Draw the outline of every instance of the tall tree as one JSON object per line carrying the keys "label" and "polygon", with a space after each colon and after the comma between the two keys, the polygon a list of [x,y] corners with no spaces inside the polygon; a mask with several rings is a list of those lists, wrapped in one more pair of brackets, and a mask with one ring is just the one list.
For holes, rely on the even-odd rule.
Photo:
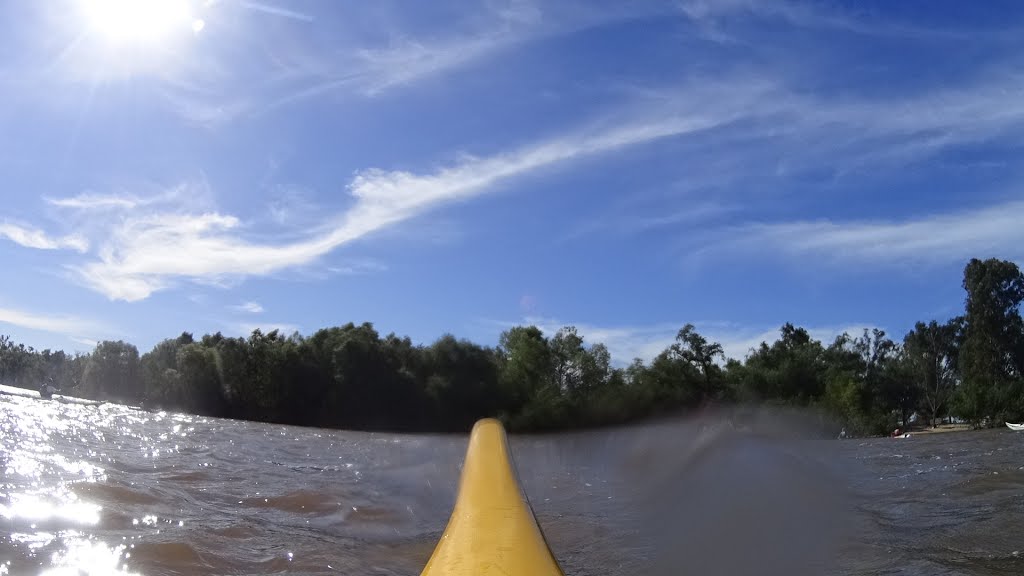
{"label": "tall tree", "polygon": [[916,384],[920,388],[922,405],[928,416],[930,425],[934,427],[940,412],[948,408],[948,403],[954,391],[957,377],[958,341],[963,322],[962,316],[941,324],[933,320],[927,324],[917,322],[914,328],[904,338],[904,351]]}
{"label": "tall tree", "polygon": [[143,398],[143,390],[139,370],[140,360],[137,347],[122,341],[104,341],[99,343],[91,354],[86,364],[83,376],[83,387],[85,391],[101,398],[131,401],[137,401]]}
{"label": "tall tree", "polygon": [[718,400],[722,395],[724,388],[721,368],[715,362],[715,358],[724,358],[724,353],[722,345],[716,342],[709,342],[705,337],[698,333],[693,324],[686,324],[677,334],[675,343],[671,345],[672,352],[680,359],[695,369],[701,378],[701,392],[705,400]]}
{"label": "tall tree", "polygon": [[584,388],[585,351],[583,338],[579,335],[575,327],[567,326],[558,330],[549,342],[554,382],[562,393],[576,394]]}
{"label": "tall tree", "polygon": [[173,406],[182,401],[179,396],[181,383],[178,371],[178,351],[181,347],[193,342],[192,335],[186,332],[177,338],[164,340],[156,344],[152,350],[142,355],[140,362],[140,376],[142,380],[143,395],[147,402],[159,406],[168,405]]}
{"label": "tall tree", "polygon": [[187,343],[178,350],[176,361],[179,387],[179,404],[195,414],[216,415],[222,412],[224,403],[214,351],[197,343]]}
{"label": "tall tree", "polygon": [[0,382],[30,388],[37,387],[41,376],[35,350],[31,347],[20,343],[16,344],[9,336],[4,335],[0,337]]}
{"label": "tall tree", "polygon": [[503,385],[507,387],[512,401],[525,404],[538,391],[552,385],[551,377],[552,371],[552,356],[547,340],[540,329],[535,326],[522,327],[518,326],[510,329],[502,333],[499,339],[499,356],[502,362],[501,373]]}
{"label": "tall tree", "polygon": [[770,346],[764,342],[748,356],[743,381],[748,396],[759,399],[805,405],[812,403],[821,398],[825,390],[825,375],[824,350],[820,342],[813,339],[805,329],[786,323],[780,328],[780,338]]}
{"label": "tall tree", "polygon": [[511,400],[506,415],[511,427],[538,429],[549,428],[566,420],[569,407],[555,376],[555,360],[549,343],[540,329],[534,326],[512,328],[501,335],[499,341],[500,376],[503,390]]}
{"label": "tall tree", "polygon": [[916,407],[918,389],[905,369],[900,347],[886,335],[884,329],[864,329],[862,336],[852,341],[853,350],[857,353],[860,359],[861,371],[860,377],[873,405],[872,411],[898,412],[900,422],[905,428]]}
{"label": "tall tree", "polygon": [[465,340],[459,340],[451,335],[444,335],[423,351],[424,377],[427,397],[431,400],[435,427],[444,430],[467,430],[480,416],[497,416],[506,399],[499,393],[497,367],[494,351]]}
{"label": "tall tree", "polygon": [[1024,298],[1024,278],[1016,263],[994,259],[983,260],[973,259],[965,266],[963,286],[967,293],[963,344],[960,353],[960,359],[963,382],[957,395],[961,414],[977,424],[987,420],[991,423],[1000,419],[1021,416],[1022,402],[1013,393],[1022,378],[1020,348],[1024,332],[1019,306]]}
{"label": "tall tree", "polygon": [[845,332],[835,338],[823,355],[826,385],[822,403],[853,433],[874,433],[889,430],[890,419],[881,414],[875,414],[873,398],[870,390],[866,387],[863,378],[864,371],[862,355],[855,349],[854,338]]}
{"label": "tall tree", "polygon": [[589,347],[585,346],[584,340],[573,326],[568,326],[559,330],[549,342],[554,380],[560,390],[578,402],[589,394],[602,386],[608,380],[610,367],[610,356],[606,347],[600,343]]}

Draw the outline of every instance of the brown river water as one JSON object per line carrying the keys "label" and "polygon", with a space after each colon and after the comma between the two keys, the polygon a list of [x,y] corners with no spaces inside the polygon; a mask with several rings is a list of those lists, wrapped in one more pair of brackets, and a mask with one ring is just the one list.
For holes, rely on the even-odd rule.
{"label": "brown river water", "polygon": [[[523,486],[555,555],[568,575],[807,574],[1024,575],[1024,433],[1000,430],[915,436],[907,439],[800,440],[798,417],[762,414],[738,429],[713,416],[624,429],[512,438],[512,448]],[[87,406],[0,395],[0,575],[68,575],[317,574],[418,575],[443,529],[454,501],[466,435],[403,435],[322,430],[140,411],[117,405]]]}

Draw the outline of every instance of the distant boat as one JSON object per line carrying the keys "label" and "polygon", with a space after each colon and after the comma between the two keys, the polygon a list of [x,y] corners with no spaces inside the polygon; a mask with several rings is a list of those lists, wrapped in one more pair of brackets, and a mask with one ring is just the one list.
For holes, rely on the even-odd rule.
{"label": "distant boat", "polygon": [[1017,431],[1024,431],[1024,424],[1018,424],[1006,422],[1006,426],[1012,430]]}
{"label": "distant boat", "polygon": [[0,395],[15,396],[45,401],[52,401],[67,404],[74,404],[86,406],[98,406],[104,403],[103,401],[93,400],[58,394],[53,394],[49,396],[42,396],[38,390],[32,390],[23,388],[4,385],[0,385]]}

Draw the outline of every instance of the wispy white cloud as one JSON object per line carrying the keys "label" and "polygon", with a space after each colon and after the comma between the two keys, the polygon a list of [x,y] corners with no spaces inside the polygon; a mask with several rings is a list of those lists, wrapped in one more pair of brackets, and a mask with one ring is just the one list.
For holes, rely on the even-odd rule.
{"label": "wispy white cloud", "polygon": [[179,205],[186,200],[193,206],[203,206],[208,204],[210,194],[204,182],[200,182],[167,187],[160,187],[151,183],[139,184],[138,188],[144,188],[149,192],[145,194],[119,193],[99,193],[91,191],[85,191],[73,196],[56,198],[44,197],[46,203],[55,207],[81,213],[115,210],[120,211],[128,211],[138,208],[162,205]]}
{"label": "wispy white cloud", "polygon": [[84,192],[76,196],[63,198],[47,198],[46,201],[51,205],[63,208],[69,208],[81,210],[120,209],[132,209],[145,202],[139,198],[129,195],[98,194],[90,192]]}
{"label": "wispy white cloud", "polygon": [[219,213],[155,212],[119,217],[112,232],[100,246],[99,258],[72,268],[87,285],[113,299],[138,300],[148,297],[152,292],[169,287],[177,278],[206,281],[264,275],[288,268],[306,265],[344,244],[377,231],[395,225],[444,204],[464,200],[489,192],[508,180],[562,164],[679,135],[708,129],[726,121],[730,117],[679,114],[632,121],[600,129],[587,130],[525,147],[515,151],[485,158],[467,157],[454,165],[425,174],[371,169],[359,172],[347,187],[356,201],[348,211],[326,223],[316,235],[292,243],[274,244],[250,240],[241,235],[242,222],[234,216]]}
{"label": "wispy white cloud", "polygon": [[[984,141],[1024,127],[1024,100],[1013,95],[1024,93],[1024,84],[1013,79],[890,101],[843,101],[796,93],[776,83],[748,78],[703,80],[664,94],[663,102],[652,104],[651,120],[636,118],[594,130],[582,131],[528,146],[519,150],[483,158],[470,157],[453,166],[425,174],[396,171],[369,170],[359,173],[349,188],[358,201],[337,233],[339,237],[356,237],[399,222],[440,204],[467,199],[491,190],[512,179],[588,157],[670,138],[688,138],[716,152],[725,148],[738,157],[737,163],[751,165],[750,180],[765,179],[758,169],[779,170],[775,158],[785,157],[788,174],[825,165],[837,169],[906,161],[916,155],[931,155],[958,144]],[[695,217],[683,211],[631,223],[640,226],[668,225],[677,220]],[[942,143],[936,147],[932,135],[945,134]],[[746,180],[731,184],[732,189],[745,189]]]}
{"label": "wispy white cloud", "polygon": [[[729,153],[742,168],[740,178],[729,186],[742,189],[748,181],[761,187],[798,178],[807,173],[831,172],[838,178],[852,173],[904,168],[957,147],[997,141],[1002,144],[1020,142],[1024,136],[1024,75],[1000,74],[988,76],[944,90],[931,90],[881,98],[825,95],[788,86],[781,80],[760,85],[749,78],[738,77],[721,81],[741,92],[759,86],[760,98],[743,111],[735,111],[737,117],[731,128],[701,141],[702,150],[694,150],[693,158],[713,158],[717,155]],[[677,96],[675,89],[665,93],[664,98],[719,115],[729,109],[720,104]],[[699,177],[705,174],[698,165],[695,169]]]}
{"label": "wispy white cloud", "polygon": [[95,348],[99,343],[99,341],[92,339],[88,338],[76,337],[72,337],[71,340],[79,344],[85,345],[90,348]]}
{"label": "wispy white cloud", "polygon": [[529,1],[514,0],[504,3],[489,4],[484,13],[465,18],[474,24],[454,23],[444,35],[422,36],[399,34],[386,46],[364,47],[350,51],[356,55],[351,59],[332,54],[325,58],[326,51],[303,53],[286,67],[294,88],[273,104],[275,106],[341,89],[354,90],[368,96],[376,96],[384,92],[432,78],[438,78],[483,62],[511,49],[537,40],[565,35],[604,24],[670,13],[670,7],[656,2],[637,1],[628,3],[566,2],[540,4]]}
{"label": "wispy white cloud", "polygon": [[743,254],[778,254],[790,257],[816,257],[825,261],[898,265],[907,264],[940,264],[959,263],[979,255],[990,255],[1023,261],[1024,255],[1024,201],[1014,201],[1001,204],[946,213],[931,214],[903,220],[847,221],[818,220],[771,223],[753,223],[731,228],[715,236],[708,247],[703,249],[704,254],[738,250]]}
{"label": "wispy white cloud", "polygon": [[231,309],[239,312],[243,312],[251,314],[259,314],[264,312],[263,306],[257,302],[253,301],[249,301],[238,305],[232,306]]}
{"label": "wispy white cloud", "polygon": [[8,223],[0,223],[0,236],[24,247],[45,250],[71,249],[80,252],[88,251],[89,243],[84,237],[75,234],[59,237],[50,236],[45,232],[37,228]]}
{"label": "wispy white cloud", "polygon": [[214,213],[197,214],[161,212],[125,218],[100,247],[99,258],[72,268],[87,285],[112,298],[131,301],[146,298],[154,291],[168,287],[176,277],[215,283],[234,277],[265,275],[282,268],[306,264],[325,252],[327,248],[321,240],[280,246],[250,242],[233,232],[241,225],[236,217]]}
{"label": "wispy white cloud", "polygon": [[57,334],[69,337],[82,337],[105,333],[109,330],[97,322],[70,315],[60,315],[42,314],[9,308],[0,308],[0,323],[27,329]]}
{"label": "wispy white cloud", "polygon": [[[116,201],[106,197],[103,203],[124,206],[135,201],[134,208],[105,223],[95,256],[72,267],[83,283],[113,299],[140,300],[181,280],[220,284],[311,264],[340,247],[443,206],[497,191],[512,181],[613,152],[618,152],[672,138],[715,153],[726,151],[751,170],[745,176],[751,181],[768,179],[762,169],[781,177],[775,159],[786,158],[785,178],[802,169],[883,163],[917,154],[933,154],[948,147],[1015,133],[1024,138],[1024,80],[1011,77],[939,93],[888,101],[828,99],[794,91],[776,81],[745,77],[702,78],[655,95],[652,99],[581,128],[489,156],[463,156],[452,164],[419,173],[375,168],[358,171],[347,187],[353,201],[349,209],[281,242],[258,236],[236,216],[189,205],[142,206],[129,196]],[[740,237],[754,236],[799,250],[799,233],[828,231],[819,224],[802,223],[788,226],[750,227]],[[634,224],[642,226],[664,226],[692,216],[681,213],[660,215]],[[903,243],[896,253],[928,249],[942,240]],[[65,198],[64,204],[83,208],[100,196]],[[873,233],[897,234],[890,228],[857,228],[858,238]],[[976,247],[998,234],[990,230],[979,240],[977,235],[965,236]],[[178,197],[191,197],[189,184],[174,188]],[[995,227],[1001,239],[1011,233],[1009,219],[1005,225]],[[732,183],[733,190],[745,189],[746,180]],[[941,145],[934,145],[934,135],[943,135]],[[832,232],[833,243],[846,236]],[[977,216],[976,223],[988,218],[987,213]]]}
{"label": "wispy white cloud", "polygon": [[858,15],[847,12],[834,5],[783,0],[680,0],[678,5],[682,13],[688,18],[701,26],[711,39],[733,41],[738,39],[722,31],[727,20],[750,19],[776,21],[792,27],[808,29],[834,30],[869,36],[903,37],[907,38],[952,37],[965,37],[966,33],[932,27],[926,28],[910,24],[865,17],[863,13]]}
{"label": "wispy white cloud", "polygon": [[358,173],[349,188],[359,202],[346,219],[354,230],[378,228],[385,224],[402,220],[435,204],[460,200],[475,196],[511,179],[570,162],[671,137],[694,133],[720,126],[732,118],[728,115],[715,116],[695,113],[671,115],[656,119],[625,122],[603,130],[586,131],[528,146],[515,151],[484,158],[468,157],[455,165],[427,174],[371,169]]}
{"label": "wispy white cloud", "polygon": [[[263,2],[219,2],[206,5],[210,20],[222,25],[209,31],[223,41],[215,46],[207,45],[201,59],[188,47],[163,67],[156,90],[173,110],[190,122],[212,129],[240,117],[264,114],[290,104],[318,96],[336,93],[374,97],[387,91],[451,73],[544,34],[565,33],[611,10],[580,11],[568,22],[557,21],[529,3],[515,0],[501,6],[488,4],[462,10],[463,15],[438,32],[402,30],[388,18],[364,25],[373,31],[392,30],[389,41],[361,38],[370,34],[323,33],[314,14]],[[94,69],[97,61],[110,65],[94,55],[77,57],[71,69]],[[240,33],[225,23],[234,20],[246,23],[245,33]],[[275,17],[252,20],[251,14]]]}
{"label": "wispy white cloud", "polygon": [[[234,286],[242,279],[254,276],[266,276],[281,270],[307,265],[336,248],[373,230],[362,225],[340,223],[338,227],[304,240],[290,243],[274,244],[247,239],[241,230],[243,224],[237,217],[216,213],[159,212],[123,217],[100,246],[98,258],[70,267],[76,275],[87,286],[116,300],[136,301],[146,298],[155,291],[170,288],[178,278],[213,286]],[[333,266],[332,273],[358,274],[382,269],[377,263],[357,261],[349,265],[342,264]]]}
{"label": "wispy white cloud", "polygon": [[357,75],[344,78],[358,84],[366,94],[372,96],[391,88],[412,83],[430,76],[435,76],[482,59],[486,56],[516,42],[518,37],[511,31],[497,34],[489,33],[474,37],[446,39],[436,43],[426,43],[406,39],[389,48],[360,50],[359,56],[362,67]]}
{"label": "wispy white cloud", "polygon": [[265,3],[257,2],[250,0],[243,0],[239,3],[244,8],[273,16],[281,17],[304,22],[313,22],[314,18],[309,14]]}
{"label": "wispy white cloud", "polygon": [[274,57],[275,66],[283,70],[285,90],[262,109],[271,109],[334,91],[349,91],[372,97],[393,89],[449,73],[482,60],[536,36],[545,28],[544,20],[538,10],[528,3],[512,2],[507,9],[489,10],[481,19],[485,23],[476,25],[472,31],[458,30],[464,26],[452,25],[457,31],[446,31],[446,35],[423,38],[401,33],[386,46],[352,48],[342,51],[322,49],[294,52]]}

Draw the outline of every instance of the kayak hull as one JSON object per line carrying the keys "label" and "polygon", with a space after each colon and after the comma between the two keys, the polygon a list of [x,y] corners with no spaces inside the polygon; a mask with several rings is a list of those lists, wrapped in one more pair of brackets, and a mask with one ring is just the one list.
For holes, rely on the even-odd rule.
{"label": "kayak hull", "polygon": [[1006,426],[1012,430],[1017,431],[1024,431],[1024,424],[1018,424],[1006,422]]}
{"label": "kayak hull", "polygon": [[547,544],[527,499],[522,490],[513,464],[505,431],[500,422],[493,419],[485,419],[476,423],[472,431],[464,463],[456,502],[445,531],[420,576],[564,576]]}

